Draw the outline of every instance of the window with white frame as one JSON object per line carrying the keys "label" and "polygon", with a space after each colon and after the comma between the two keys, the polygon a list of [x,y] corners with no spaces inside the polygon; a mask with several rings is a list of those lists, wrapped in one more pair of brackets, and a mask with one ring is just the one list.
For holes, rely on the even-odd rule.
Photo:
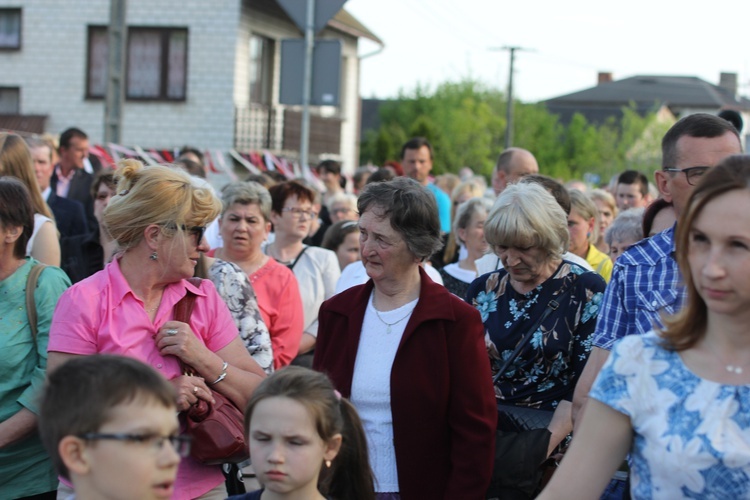
{"label": "window with white frame", "polygon": [[0,8],[0,50],[19,50],[21,47],[21,8]]}
{"label": "window with white frame", "polygon": [[[184,28],[148,28],[132,27],[128,29],[125,88],[126,98],[130,100],[162,100],[182,101],[186,99],[188,40],[188,30]],[[87,98],[103,98],[106,92],[107,58],[108,49],[107,28],[101,26],[89,27],[89,42],[87,72]]]}

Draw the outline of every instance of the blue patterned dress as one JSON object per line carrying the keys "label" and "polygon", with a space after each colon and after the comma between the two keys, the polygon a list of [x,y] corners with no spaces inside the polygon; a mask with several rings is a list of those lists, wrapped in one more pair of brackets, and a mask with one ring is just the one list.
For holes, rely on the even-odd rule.
{"label": "blue patterned dress", "polygon": [[584,367],[590,351],[593,332],[606,285],[602,277],[571,262],[563,261],[553,275],[533,290],[525,294],[518,293],[511,287],[509,274],[502,269],[481,276],[472,283],[467,293],[467,301],[479,310],[485,327],[485,340],[490,358],[493,362],[493,376],[511,354],[528,329],[530,329],[564,285],[572,290],[563,300],[559,308],[549,315],[495,385],[496,397],[508,404],[553,410],[561,399],[571,399],[575,385]]}
{"label": "blue patterned dress", "polygon": [[618,341],[592,388],[590,396],[628,416],[634,431],[631,453],[631,497],[640,499],[663,498],[750,499],[750,387],[721,384],[700,378],[686,367],[678,353],[664,349],[655,332],[644,335],[632,335]]}

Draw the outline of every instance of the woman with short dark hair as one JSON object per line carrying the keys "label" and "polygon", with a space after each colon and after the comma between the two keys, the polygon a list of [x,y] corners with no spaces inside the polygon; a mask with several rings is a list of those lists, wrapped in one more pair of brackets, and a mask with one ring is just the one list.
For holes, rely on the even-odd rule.
{"label": "woman with short dark hair", "polygon": [[338,390],[356,405],[365,425],[371,462],[376,478],[376,490],[380,499],[464,498],[483,499],[490,479],[495,430],[496,411],[483,338],[484,333],[478,313],[428,277],[420,265],[441,245],[440,225],[434,196],[414,180],[398,178],[388,182],[368,184],[358,199],[361,256],[370,280],[337,295],[321,305],[319,335],[314,362],[315,369],[328,373]]}
{"label": "woman with short dark hair", "polygon": [[[0,177],[0,353],[0,374],[0,472],[0,498],[23,498],[30,497],[46,500],[55,500],[58,481],[49,456],[44,449],[36,431],[39,393],[44,384],[47,364],[47,348],[50,324],[55,306],[60,296],[70,284],[64,272],[56,267],[43,267],[32,290],[28,290],[30,273],[39,270],[40,262],[26,255],[26,247],[34,226],[34,210],[28,190],[22,182],[12,177]],[[33,298],[33,310],[27,310],[27,297],[30,293]]]}
{"label": "woman with short dark hair", "polygon": [[[271,221],[274,226],[274,241],[265,247],[264,252],[292,270],[298,282],[304,313],[304,330],[299,346],[299,355],[307,354],[314,349],[318,330],[318,311],[322,302],[334,295],[336,283],[341,273],[336,255],[331,251],[323,248],[305,245],[303,241],[308,235],[312,221],[319,215],[314,210],[315,193],[309,188],[297,181],[286,181],[270,188],[271,200]],[[310,356],[297,360],[300,364],[309,367],[312,360]]]}

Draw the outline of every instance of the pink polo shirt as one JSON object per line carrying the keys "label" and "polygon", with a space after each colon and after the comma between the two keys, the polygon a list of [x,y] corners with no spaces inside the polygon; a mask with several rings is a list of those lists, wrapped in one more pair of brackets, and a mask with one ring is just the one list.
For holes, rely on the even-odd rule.
{"label": "pink polo shirt", "polygon": [[[229,344],[238,334],[230,313],[210,280],[203,280],[199,289],[185,280],[167,285],[153,324],[149,319],[141,299],[135,296],[120,270],[118,258],[101,271],[69,288],[58,301],[51,324],[48,351],[82,355],[105,353],[129,356],[150,365],[169,379],[179,376],[181,372],[177,358],[160,354],[152,337],[164,323],[172,319],[174,306],[189,289],[198,296],[191,317],[191,327],[200,341],[212,351],[216,352]],[[197,498],[225,480],[218,466],[205,466],[188,457],[181,459],[173,499],[178,500]]]}

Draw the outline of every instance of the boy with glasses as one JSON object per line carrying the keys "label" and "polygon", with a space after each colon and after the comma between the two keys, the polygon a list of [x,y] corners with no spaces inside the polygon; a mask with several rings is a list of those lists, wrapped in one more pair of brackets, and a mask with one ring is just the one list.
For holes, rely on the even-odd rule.
{"label": "boy with glasses", "polygon": [[190,437],[179,435],[175,390],[170,383],[152,368],[134,359],[111,355],[91,355],[70,360],[50,374],[41,407],[39,427],[42,440],[61,478],[57,499],[73,499],[81,500],[106,498],[137,499],[168,499],[172,497],[180,458],[187,455],[190,449]]}

